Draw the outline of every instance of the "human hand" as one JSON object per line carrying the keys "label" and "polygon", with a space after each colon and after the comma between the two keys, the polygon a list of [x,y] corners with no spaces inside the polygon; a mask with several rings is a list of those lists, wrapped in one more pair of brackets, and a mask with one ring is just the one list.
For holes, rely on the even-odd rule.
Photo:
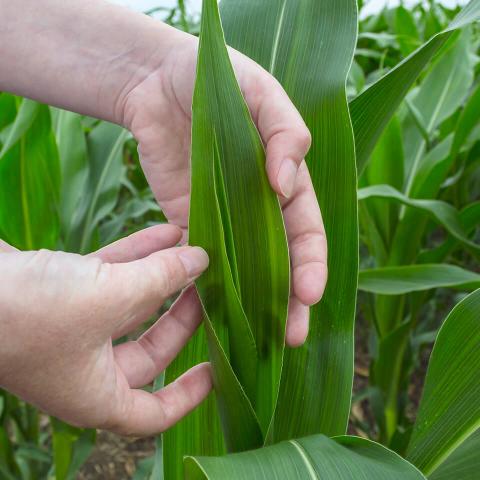
{"label": "human hand", "polygon": [[[62,0],[0,0],[0,17],[9,28],[3,31],[0,46],[0,90],[11,92],[74,111],[121,124],[130,129],[138,141],[142,164],[151,187],[168,219],[186,229],[188,216],[190,179],[189,158],[191,121],[190,114],[195,72],[198,39],[146,16],[102,0],[86,0],[82,2],[66,2]],[[303,121],[279,83],[256,63],[231,48],[231,59],[242,91],[266,147],[266,170],[273,189],[280,195],[289,244],[292,266],[292,292],[286,338],[289,345],[299,345],[305,340],[308,330],[308,306],[320,300],[327,278],[327,245],[320,212],[304,159],[310,144],[310,135]]]}
{"label": "human hand", "polygon": [[[302,119],[279,83],[257,64],[237,51],[230,49],[230,55],[242,91],[266,147],[266,168],[271,185],[280,197],[290,250],[292,266],[292,289],[286,335],[287,344],[297,346],[304,342],[308,333],[308,307],[321,299],[327,276],[327,247],[322,218],[304,158],[310,146],[310,134]],[[158,69],[153,69],[124,99],[123,122],[139,142],[139,151],[144,171],[159,203],[170,222],[177,224],[186,230],[188,222],[190,183],[189,157],[190,153],[191,112],[197,50],[197,38],[176,31],[171,33],[176,39],[170,53],[164,57]]]}
{"label": "human hand", "polygon": [[20,252],[0,241],[0,311],[3,342],[0,348],[0,386],[68,423],[83,427],[101,428],[122,434],[140,436],[156,434],[167,429],[196,406],[206,397],[212,386],[209,363],[198,365],[161,390],[152,393],[139,389],[151,382],[175,357],[196,329],[202,319],[201,308],[194,287],[187,288],[171,308],[139,339],[112,347],[112,340],[132,331],[156,312],[166,299],[189,284],[207,267],[208,259],[204,250],[193,247],[174,247],[182,237],[180,229],[169,224],[144,230],[85,257],[78,255],[50,251]]}

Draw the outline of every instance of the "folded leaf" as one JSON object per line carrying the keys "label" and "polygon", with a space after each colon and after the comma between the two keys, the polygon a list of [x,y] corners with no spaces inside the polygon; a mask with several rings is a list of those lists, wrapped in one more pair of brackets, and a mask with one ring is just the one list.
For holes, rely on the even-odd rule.
{"label": "folded leaf", "polygon": [[[286,237],[279,202],[269,183],[265,169],[265,154],[262,142],[243,98],[227,53],[216,0],[204,0],[203,6],[197,72],[192,111],[192,177],[189,228],[189,243],[204,247],[210,258],[209,268],[197,281],[197,289],[205,311],[205,329],[212,363],[219,410],[227,448],[233,452],[260,446],[272,421],[278,394],[282,367],[289,293],[289,261]],[[207,414],[205,408],[196,430],[188,432],[184,429],[167,433],[164,448],[166,471],[171,473],[176,469],[167,465],[180,461],[184,454],[198,454],[204,449],[200,439],[192,442],[188,437],[204,435],[212,426],[212,410]],[[174,445],[174,451],[169,450],[169,445]],[[198,429],[201,422],[204,429]]]}

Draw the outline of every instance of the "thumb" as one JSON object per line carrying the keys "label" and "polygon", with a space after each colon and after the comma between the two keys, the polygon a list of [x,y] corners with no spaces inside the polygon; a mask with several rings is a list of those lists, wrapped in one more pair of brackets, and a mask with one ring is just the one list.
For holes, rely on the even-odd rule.
{"label": "thumb", "polygon": [[208,266],[209,261],[207,253],[200,247],[183,246],[159,251],[144,258],[127,263],[109,264],[102,264],[102,268],[107,271],[106,295],[109,299],[117,304],[121,301],[122,314],[116,320],[114,336],[123,335],[144,321],[159,309],[166,299],[185,287],[199,276]]}
{"label": "thumb", "polygon": [[18,250],[4,241],[0,239],[0,253],[10,253],[15,252]]}

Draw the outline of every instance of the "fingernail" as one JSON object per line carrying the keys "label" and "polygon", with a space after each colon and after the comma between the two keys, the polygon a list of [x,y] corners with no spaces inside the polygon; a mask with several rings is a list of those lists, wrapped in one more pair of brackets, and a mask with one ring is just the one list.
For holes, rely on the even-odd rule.
{"label": "fingernail", "polygon": [[202,248],[198,247],[189,247],[184,250],[178,254],[179,257],[190,279],[193,279],[200,275],[208,266],[209,260],[207,253]]}
{"label": "fingernail", "polygon": [[292,194],[294,189],[297,172],[297,165],[291,158],[287,158],[283,160],[279,170],[277,179],[283,196],[289,198]]}

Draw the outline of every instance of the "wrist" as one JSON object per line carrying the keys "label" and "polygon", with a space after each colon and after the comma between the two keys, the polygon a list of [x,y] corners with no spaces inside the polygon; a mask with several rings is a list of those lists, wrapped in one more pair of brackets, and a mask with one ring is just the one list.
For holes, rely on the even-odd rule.
{"label": "wrist", "polygon": [[86,0],[82,2],[66,2],[62,0],[21,0],[14,2],[0,0],[0,15],[8,28],[2,31],[0,46],[0,90],[9,92],[80,113],[122,124],[122,104],[129,92],[154,70],[159,68],[164,58],[177,42],[177,38],[185,34],[149,17],[103,0]]}

